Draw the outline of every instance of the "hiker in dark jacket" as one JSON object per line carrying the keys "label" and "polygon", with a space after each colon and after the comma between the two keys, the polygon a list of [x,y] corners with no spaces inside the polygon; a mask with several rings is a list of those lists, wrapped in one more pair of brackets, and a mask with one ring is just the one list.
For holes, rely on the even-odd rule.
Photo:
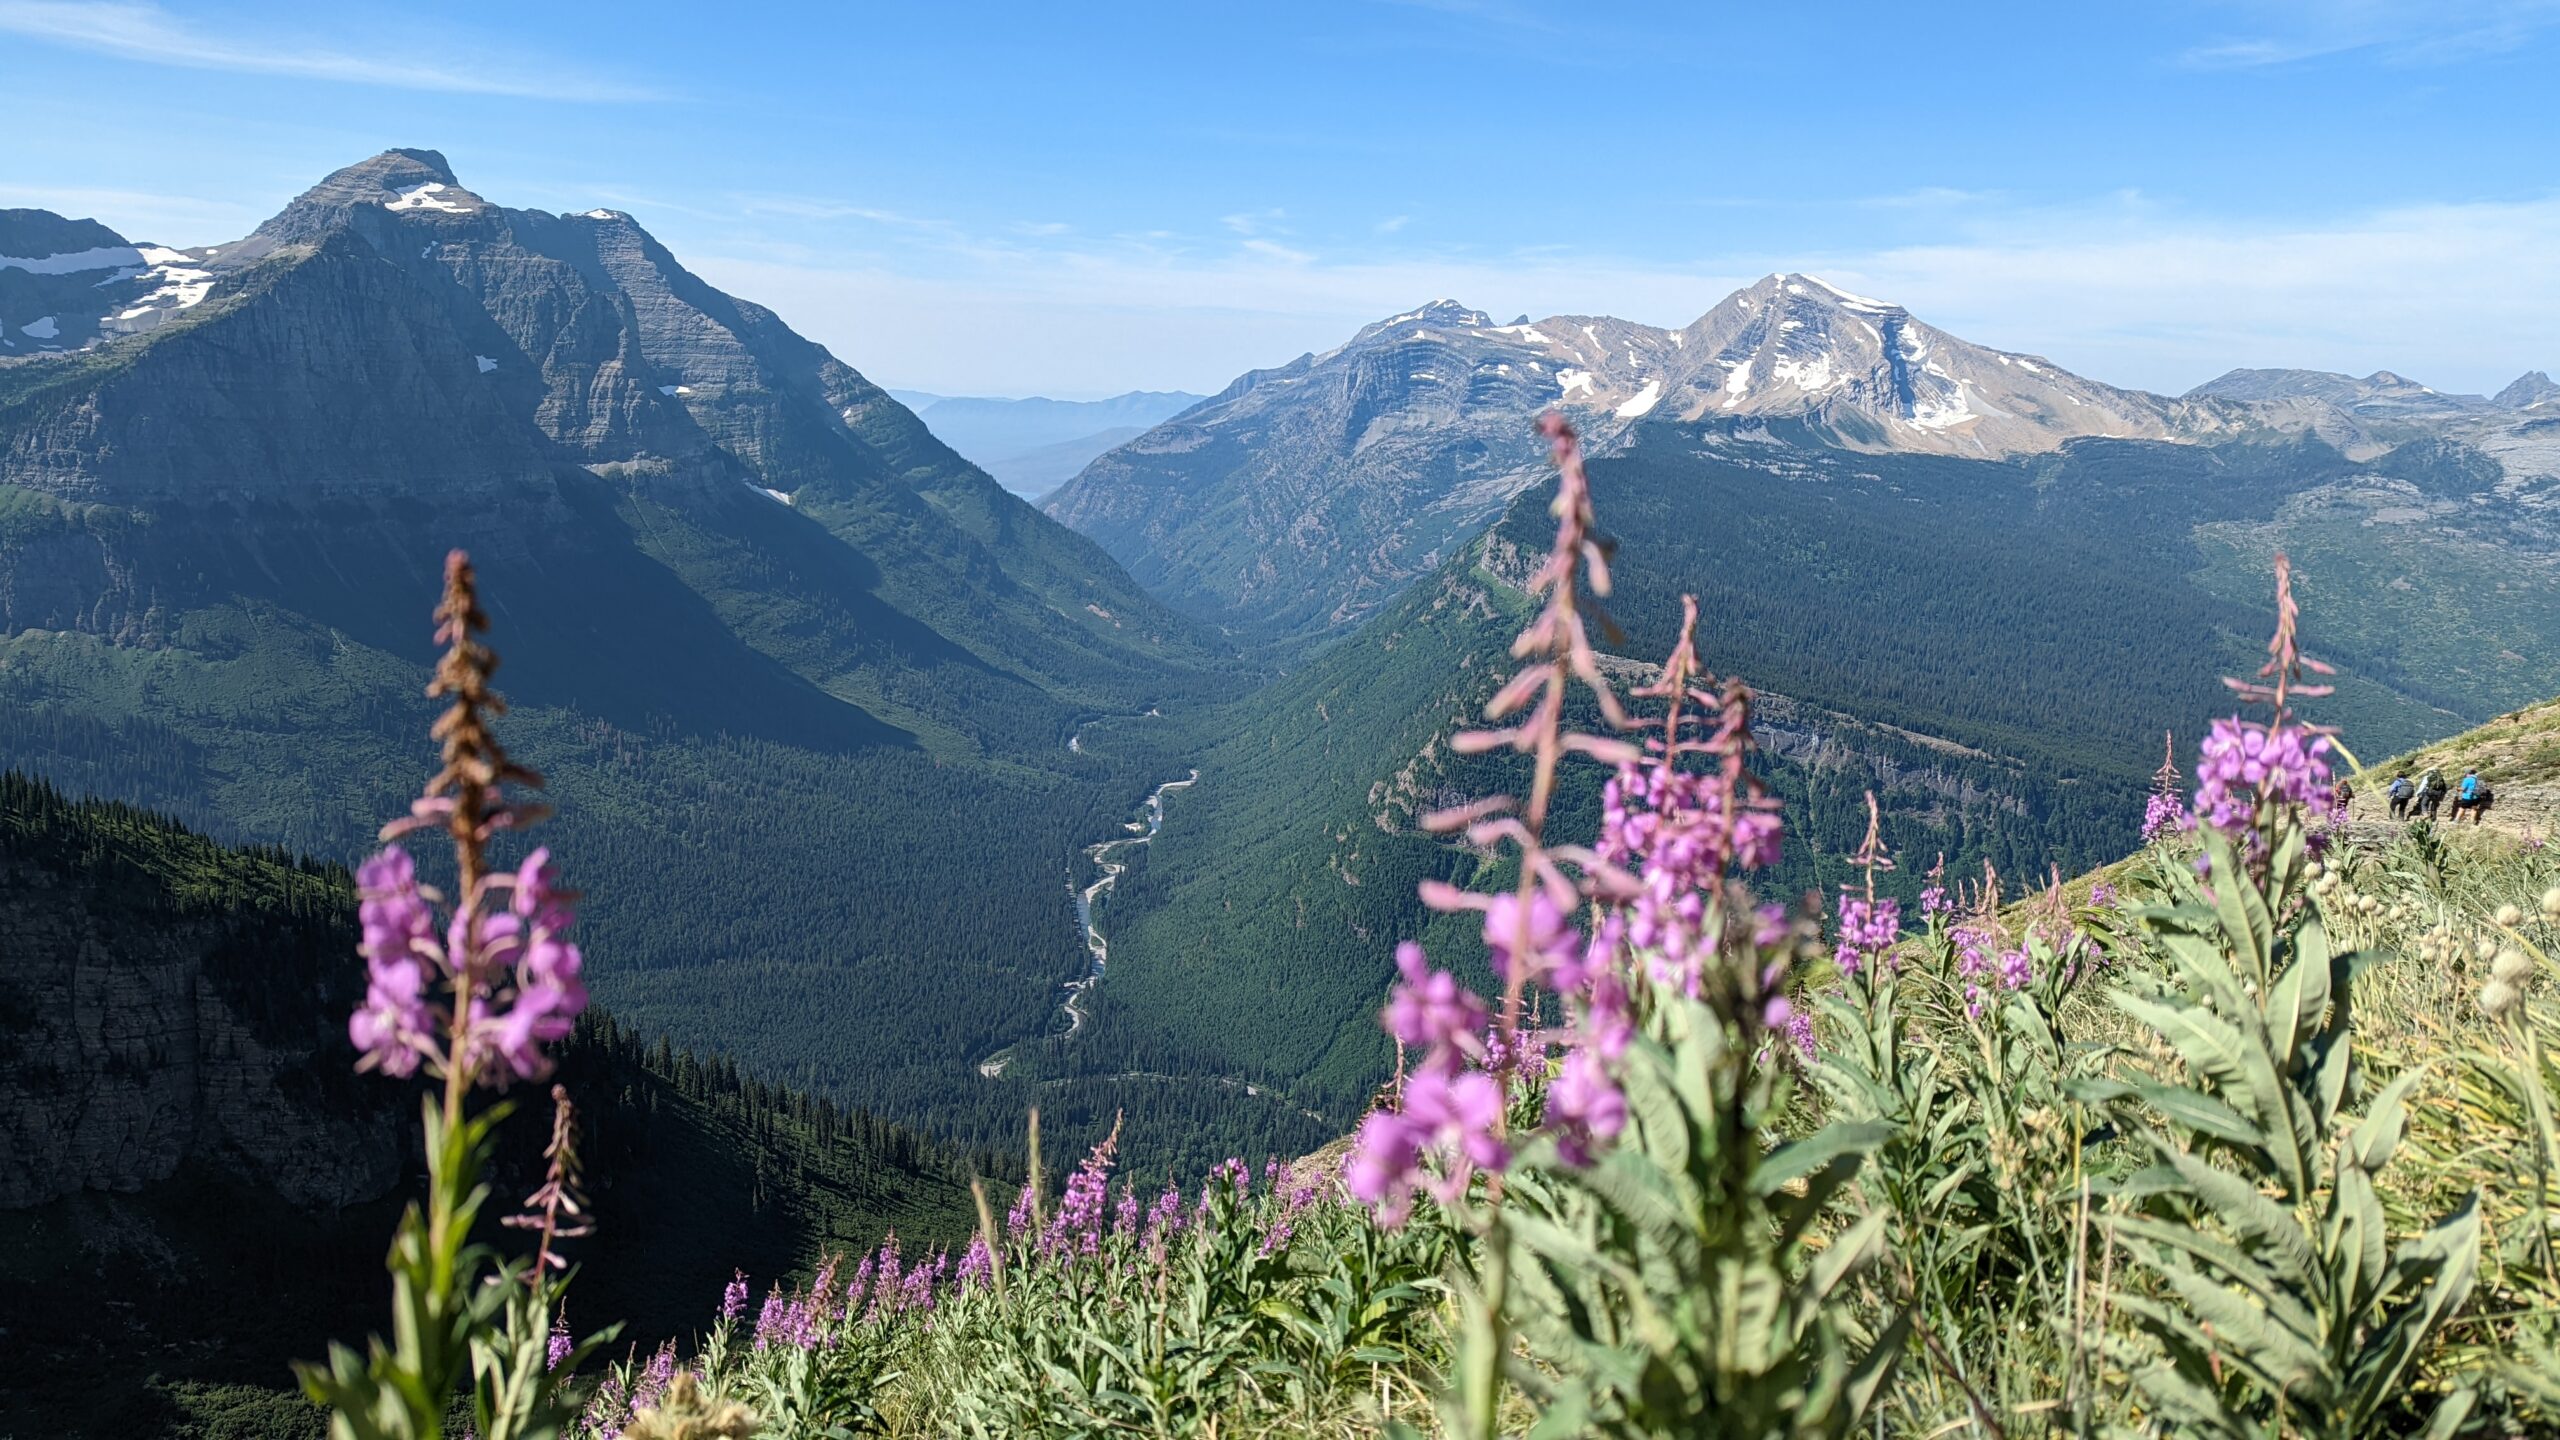
{"label": "hiker in dark jacket", "polygon": [[2431,820],[2436,818],[2445,794],[2445,785],[2440,771],[2431,766],[2420,778],[2413,804],[2413,814]]}
{"label": "hiker in dark jacket", "polygon": [[2394,776],[2387,790],[2390,817],[2395,820],[2403,820],[2407,818],[2416,788],[2404,771]]}

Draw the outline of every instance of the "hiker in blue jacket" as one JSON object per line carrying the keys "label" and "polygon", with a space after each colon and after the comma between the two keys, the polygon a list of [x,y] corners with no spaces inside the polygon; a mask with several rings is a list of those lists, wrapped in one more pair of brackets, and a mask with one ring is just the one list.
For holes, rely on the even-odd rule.
{"label": "hiker in blue jacket", "polygon": [[2453,821],[2458,824],[2466,812],[2470,814],[2475,827],[2479,825],[2493,799],[2491,789],[2474,768],[2466,770],[2457,784],[2453,798]]}
{"label": "hiker in blue jacket", "polygon": [[2404,771],[2394,776],[2387,789],[2390,817],[2395,820],[2403,820],[2407,818],[2416,789]]}

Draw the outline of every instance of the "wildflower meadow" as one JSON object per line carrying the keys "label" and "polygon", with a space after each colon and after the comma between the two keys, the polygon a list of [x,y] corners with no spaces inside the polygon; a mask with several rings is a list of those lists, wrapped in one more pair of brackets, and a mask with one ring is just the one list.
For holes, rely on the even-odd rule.
{"label": "wildflower meadow", "polygon": [[[1875,878],[1931,859],[1890,853],[1873,797],[1856,882],[1827,897],[1759,893],[1787,820],[1753,772],[1753,690],[1702,665],[1717,619],[1689,602],[1675,646],[1631,683],[1609,640],[1610,556],[1573,428],[1551,415],[1556,527],[1506,681],[1455,750],[1507,757],[1520,791],[1456,800],[1425,826],[1496,860],[1482,889],[1425,883],[1428,907],[1478,916],[1498,989],[1482,996],[1407,942],[1379,1017],[1400,1059],[1356,1133],[1314,1155],[1238,1158],[1161,1190],[1121,1176],[1118,1132],[1053,1174],[1026,1114],[1027,1183],[1008,1195],[976,1187],[976,1237],[958,1252],[880,1244],[791,1274],[735,1276],[688,1339],[645,1351],[565,1322],[585,1215],[573,1093],[556,1092],[545,1182],[502,1222],[483,1176],[496,1123],[585,1008],[567,857],[523,845],[539,780],[507,759],[474,572],[454,555],[439,610],[442,768],[359,874],[367,996],[349,1024],[364,1067],[419,1080],[428,1187],[392,1239],[387,1329],[302,1371],[346,1440],[912,1436],[2222,1436],[2515,1435],[2560,1430],[2560,1005],[2552,998],[2560,861],[2499,834],[2348,824],[2327,797],[2362,767],[2313,712],[2325,692],[2281,556],[2268,657],[2180,771],[2173,741],[2142,817],[2143,849],[2097,874],[2029,880],[1931,867],[1910,914]],[[1568,766],[1603,776],[1597,833],[1556,834],[1552,803]]]}

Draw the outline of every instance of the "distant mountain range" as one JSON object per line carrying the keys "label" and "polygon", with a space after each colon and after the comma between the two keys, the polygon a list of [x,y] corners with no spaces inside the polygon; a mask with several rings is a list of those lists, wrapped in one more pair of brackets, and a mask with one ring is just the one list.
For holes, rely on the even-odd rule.
{"label": "distant mountain range", "polygon": [[2292,371],[2239,371],[2174,399],[2073,376],[2044,357],[1977,346],[1920,321],[1901,306],[1853,294],[1807,274],[1776,274],[1733,294],[1688,327],[1671,331],[1606,317],[1562,316],[1497,324],[1487,314],[1444,299],[1366,326],[1338,349],[1244,376],[1212,400],[1103,455],[1044,502],[1048,512],[1104,544],[1140,581],[1177,608],[1252,638],[1307,636],[1355,623],[1478,532],[1546,468],[1529,420],[1551,406],[1574,416],[1596,453],[1619,453],[1671,428],[1738,453],[1779,444],[2004,460],[2100,438],[2207,444],[2309,434],[2360,460],[2422,435],[2455,438],[2523,474],[2560,472],[2560,389],[2537,372],[2489,399],[2442,395],[2385,373],[2364,381]]}
{"label": "distant mountain range", "polygon": [[1197,404],[1203,397],[1182,392],[1135,391],[1098,401],[1061,401],[1044,398],[947,397],[919,391],[891,391],[892,395],[917,413],[938,438],[975,463],[1015,493],[1035,500],[1073,476],[1098,456]]}

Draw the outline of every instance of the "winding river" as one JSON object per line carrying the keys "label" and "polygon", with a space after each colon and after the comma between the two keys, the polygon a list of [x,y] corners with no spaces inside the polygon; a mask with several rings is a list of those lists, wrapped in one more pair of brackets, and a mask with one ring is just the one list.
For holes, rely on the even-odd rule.
{"label": "winding river", "polygon": [[[1054,1039],[1072,1039],[1086,1019],[1081,1003],[1087,989],[1101,982],[1108,960],[1108,944],[1094,920],[1097,901],[1114,889],[1128,862],[1113,857],[1127,848],[1150,844],[1163,826],[1166,793],[1196,784],[1200,777],[1195,767],[1183,778],[1162,783],[1145,798],[1143,819],[1126,822],[1124,829],[1132,833],[1086,846],[1085,853],[1101,873],[1076,895],[1076,916],[1090,957],[1086,975],[1065,985],[1066,996],[1061,1007],[1068,1018],[1067,1031]],[[984,1078],[1000,1077],[1019,1041],[984,1059],[977,1069]],[[1081,729],[1069,740],[1069,749],[1081,752]],[[1160,713],[1150,709],[1147,718]]]}

